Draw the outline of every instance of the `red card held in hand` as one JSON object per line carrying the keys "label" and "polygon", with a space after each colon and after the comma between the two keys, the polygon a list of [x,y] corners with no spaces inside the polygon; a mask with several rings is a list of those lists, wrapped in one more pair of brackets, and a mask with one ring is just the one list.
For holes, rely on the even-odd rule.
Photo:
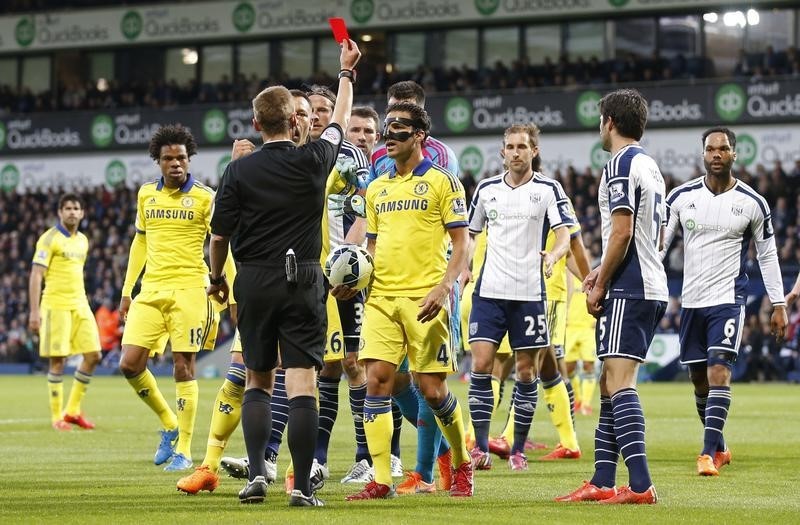
{"label": "red card held in hand", "polygon": [[339,43],[350,38],[346,27],[344,19],[339,17],[329,18],[329,23],[332,30],[335,41]]}

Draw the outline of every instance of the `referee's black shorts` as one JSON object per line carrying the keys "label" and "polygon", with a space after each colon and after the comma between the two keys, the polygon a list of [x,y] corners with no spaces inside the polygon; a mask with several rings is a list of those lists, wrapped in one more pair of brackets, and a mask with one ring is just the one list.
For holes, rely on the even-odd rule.
{"label": "referee's black shorts", "polygon": [[272,266],[242,263],[233,286],[237,303],[238,327],[243,349],[244,362],[248,369],[264,372],[274,369],[277,365],[279,351],[282,368],[322,368],[327,327],[326,300],[327,292],[321,267],[318,261],[299,262],[297,283],[287,283],[284,265]]}

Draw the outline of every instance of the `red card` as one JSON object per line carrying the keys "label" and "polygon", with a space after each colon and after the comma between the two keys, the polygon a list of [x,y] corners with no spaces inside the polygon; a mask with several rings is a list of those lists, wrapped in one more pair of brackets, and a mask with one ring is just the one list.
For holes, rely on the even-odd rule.
{"label": "red card", "polygon": [[334,38],[337,43],[341,43],[342,41],[350,38],[343,18],[335,17],[329,19],[329,23],[331,28],[333,32]]}

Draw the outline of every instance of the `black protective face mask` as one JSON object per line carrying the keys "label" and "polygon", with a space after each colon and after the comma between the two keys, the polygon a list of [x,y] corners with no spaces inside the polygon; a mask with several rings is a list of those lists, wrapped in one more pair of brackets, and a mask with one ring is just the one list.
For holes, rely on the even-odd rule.
{"label": "black protective face mask", "polygon": [[[383,138],[384,142],[387,140],[391,140],[400,142],[404,142],[413,136],[415,132],[424,128],[424,124],[415,119],[411,119],[400,117],[387,117],[384,122],[384,133]],[[395,132],[389,131],[389,127],[392,122],[397,122],[406,126],[412,127],[413,131],[405,131]]]}
{"label": "black protective face mask", "polygon": [[414,135],[414,131],[403,131],[399,132],[385,131],[382,138],[384,142],[390,140],[400,142],[404,142],[408,140]]}

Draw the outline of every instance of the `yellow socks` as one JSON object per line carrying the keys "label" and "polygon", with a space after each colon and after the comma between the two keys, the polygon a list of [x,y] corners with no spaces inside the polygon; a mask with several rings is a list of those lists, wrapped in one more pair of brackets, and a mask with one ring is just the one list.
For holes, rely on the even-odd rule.
{"label": "yellow socks", "polygon": [[176,416],[172,411],[159,389],[155,378],[149,370],[145,369],[141,374],[127,380],[140,398],[160,419],[162,426],[165,430],[174,430],[178,425],[178,421]]}
{"label": "yellow socks", "polygon": [[47,377],[48,383],[49,402],[51,415],[51,422],[54,423],[63,418],[61,413],[63,402],[63,379],[61,374],[48,373]]}
{"label": "yellow socks", "polygon": [[66,414],[76,416],[81,413],[81,403],[92,377],[91,374],[87,374],[76,369],[73,382],[65,411]]}
{"label": "yellow socks", "polygon": [[452,458],[453,466],[457,468],[467,461],[472,461],[464,440],[464,424],[461,409],[457,399],[448,391],[448,395],[439,407],[433,409],[437,424],[450,445],[452,452]]}
{"label": "yellow socks", "polygon": [[176,382],[176,395],[177,417],[179,436],[178,442],[175,450],[176,454],[182,454],[187,458],[191,458],[191,442],[196,416],[199,393],[198,384],[196,380]]}
{"label": "yellow socks", "polygon": [[551,419],[558,432],[561,445],[566,448],[572,450],[577,450],[579,449],[570,411],[570,404],[568,392],[565,384],[559,373],[556,378],[547,382],[543,382],[543,388],[545,400],[550,413]]}
{"label": "yellow socks", "polygon": [[[391,408],[391,398],[387,396],[371,396],[367,395],[365,399],[364,412],[364,430],[369,451],[372,458],[375,472],[374,477],[375,482],[386,485],[392,486],[391,467],[391,439],[394,426]],[[461,430],[461,439],[463,442],[463,424]]]}
{"label": "yellow socks", "polygon": [[588,406],[591,406],[592,401],[597,382],[595,374],[593,373],[582,373],[580,378],[581,382],[581,394],[582,403]]}
{"label": "yellow socks", "polygon": [[[229,370],[228,376],[218,392],[212,410],[212,414],[205,457],[202,465],[207,465],[214,472],[218,471],[222,455],[230,437],[239,424],[241,417],[241,408],[244,390],[244,377],[241,385],[231,382],[231,370]],[[232,369],[236,365],[230,365]]]}

